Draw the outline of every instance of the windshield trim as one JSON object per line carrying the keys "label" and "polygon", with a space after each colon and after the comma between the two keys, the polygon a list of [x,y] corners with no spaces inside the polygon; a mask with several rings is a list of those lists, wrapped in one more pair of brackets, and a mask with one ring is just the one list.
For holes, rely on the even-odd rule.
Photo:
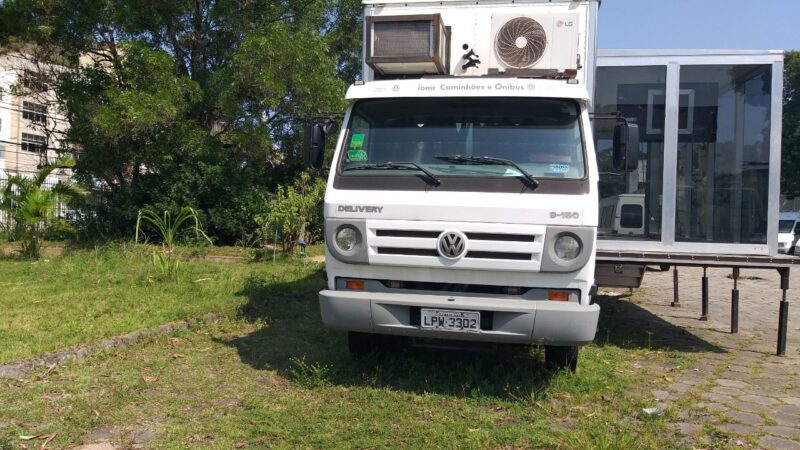
{"label": "windshield trim", "polygon": [[[398,176],[370,175],[360,174],[356,175],[343,173],[343,163],[344,158],[343,143],[349,142],[351,134],[351,126],[355,118],[355,112],[358,106],[364,103],[389,100],[389,98],[360,99],[350,106],[347,123],[342,131],[344,137],[335,164],[334,187],[344,189],[407,190],[418,190],[428,188],[446,191],[491,192],[520,192],[519,177],[495,176],[468,177],[455,175],[436,174],[443,184],[435,187],[431,186],[418,174],[410,173],[406,175]],[[537,175],[536,179],[545,189],[534,189],[539,193],[561,193],[569,182],[576,182],[577,189],[566,189],[569,193],[580,194],[588,193],[589,167],[589,156],[584,119],[585,110],[579,100],[572,98],[544,97],[498,97],[481,97],[488,101],[495,99],[508,99],[531,100],[536,99],[568,102],[574,104],[578,111],[577,117],[583,155],[583,176],[579,178],[567,178],[549,177]],[[393,181],[384,184],[391,185],[391,189],[382,188],[378,180],[399,179],[404,180],[401,184]],[[366,183],[354,183],[343,180],[360,179]],[[437,101],[461,97],[437,97]],[[503,179],[512,181],[515,186],[511,188],[511,183],[503,183]],[[526,187],[523,192],[533,192],[534,190]],[[404,184],[411,184],[407,188]],[[478,185],[482,189],[475,189]],[[553,190],[557,186],[562,187]]]}

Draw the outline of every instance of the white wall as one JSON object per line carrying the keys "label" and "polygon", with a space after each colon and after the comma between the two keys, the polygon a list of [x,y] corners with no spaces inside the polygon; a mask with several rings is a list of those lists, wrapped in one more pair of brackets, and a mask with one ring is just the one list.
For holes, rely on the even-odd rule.
{"label": "white wall", "polygon": [[12,97],[10,92],[11,88],[16,82],[17,75],[13,70],[0,66],[0,171],[6,171],[6,154],[11,151],[15,151],[15,146],[6,142],[12,141],[11,127],[12,109]]}

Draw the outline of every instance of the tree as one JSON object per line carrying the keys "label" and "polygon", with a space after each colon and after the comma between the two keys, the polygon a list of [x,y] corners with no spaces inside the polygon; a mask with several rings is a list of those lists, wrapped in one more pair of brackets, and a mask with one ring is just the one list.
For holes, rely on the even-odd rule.
{"label": "tree", "polygon": [[22,239],[23,253],[31,257],[38,258],[40,254],[40,240],[45,226],[54,218],[58,204],[85,197],[87,192],[75,183],[63,181],[48,189],[44,185],[47,178],[54,171],[61,168],[72,168],[76,163],[71,157],[63,157],[52,164],[46,165],[39,169],[33,178],[28,178],[21,175],[11,176],[2,188],[2,197],[0,201],[0,208],[11,217],[18,235]]}
{"label": "tree", "polygon": [[10,0],[0,4],[0,17],[16,17],[21,23],[0,34],[0,40],[34,42],[38,59],[62,61],[72,69],[60,75],[55,85],[70,124],[68,140],[82,152],[76,170],[84,181],[107,186],[107,215],[117,230],[131,230],[139,209],[174,210],[187,204],[198,210],[209,229],[221,242],[231,242],[253,226],[253,209],[265,204],[265,194],[298,173],[301,141],[299,135],[305,122],[323,112],[343,110],[344,85],[358,73],[360,2],[356,0],[293,0],[267,1],[207,0],[166,2],[153,0]]}
{"label": "tree", "polygon": [[782,147],[781,193],[790,199],[800,196],[800,179],[797,175],[800,171],[800,51],[786,52],[785,58],[783,122]]}

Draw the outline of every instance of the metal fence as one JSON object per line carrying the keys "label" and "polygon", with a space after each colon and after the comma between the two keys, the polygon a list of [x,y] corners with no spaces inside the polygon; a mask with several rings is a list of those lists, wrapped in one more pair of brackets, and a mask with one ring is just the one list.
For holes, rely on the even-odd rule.
{"label": "metal fence", "polygon": [[[51,207],[52,217],[58,220],[65,220],[70,223],[73,227],[78,228],[85,219],[95,217],[94,209],[91,205],[96,204],[97,200],[96,192],[90,192],[89,202],[87,207],[82,207],[77,209],[69,206],[66,202],[58,202]],[[16,225],[14,221],[13,216],[4,210],[0,209],[0,234],[11,234]],[[2,193],[5,189],[10,176],[0,172],[0,200],[2,200]],[[47,180],[42,185],[42,189],[47,190],[51,189],[59,183]],[[49,223],[45,223],[41,226],[47,227]]]}

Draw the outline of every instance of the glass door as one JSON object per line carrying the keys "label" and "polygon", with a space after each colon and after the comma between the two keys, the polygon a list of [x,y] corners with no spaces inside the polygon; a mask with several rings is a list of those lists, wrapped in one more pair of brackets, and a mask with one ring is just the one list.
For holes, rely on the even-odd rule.
{"label": "glass door", "polygon": [[[600,174],[599,195],[600,201],[598,234],[601,239],[634,240],[661,240],[662,204],[666,86],[667,66],[601,67],[597,68],[595,107],[594,129],[597,141],[597,158]],[[627,119],[639,124],[641,141],[639,152],[638,169],[631,173],[619,173],[612,170],[611,151],[615,121],[606,117],[618,112]]]}
{"label": "glass door", "polygon": [[680,91],[676,182],[675,241],[682,242],[767,244],[771,107],[772,65],[685,65],[680,68]]}

